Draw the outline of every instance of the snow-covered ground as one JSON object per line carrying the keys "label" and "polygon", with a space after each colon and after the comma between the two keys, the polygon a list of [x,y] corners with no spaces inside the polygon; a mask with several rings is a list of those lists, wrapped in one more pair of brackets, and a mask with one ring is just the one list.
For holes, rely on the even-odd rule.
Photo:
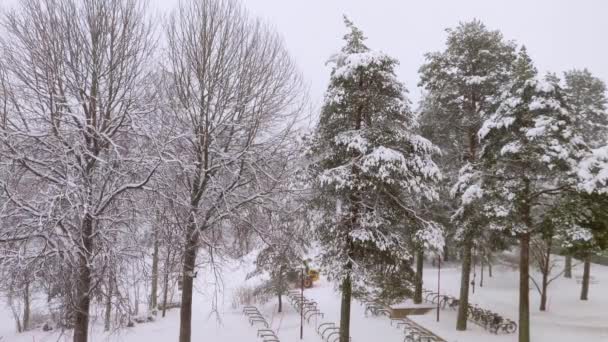
{"label": "snow-covered ground", "polygon": [[[593,264],[592,271],[594,281],[590,289],[590,300],[586,302],[579,301],[580,286],[575,279],[582,274],[582,265],[575,266],[573,279],[559,278],[549,286],[548,312],[538,311],[539,296],[535,289],[531,289],[531,319],[532,341],[537,342],[608,342],[608,276],[608,267]],[[193,325],[193,341],[218,342],[234,342],[257,341],[255,328],[251,327],[239,308],[232,308],[232,292],[243,284],[245,275],[241,266],[227,271],[224,280],[224,293],[219,296],[218,305],[221,321],[210,310],[213,293],[209,284],[199,283],[195,299]],[[505,267],[495,266],[493,279],[485,275],[483,288],[477,287],[470,301],[517,321],[518,285],[518,271]],[[177,340],[179,310],[171,310],[166,318],[109,334],[101,333],[99,324],[94,325],[91,341],[165,342]],[[455,332],[456,311],[441,310],[440,323],[436,322],[435,311],[423,316],[412,316],[414,320],[450,342],[517,342],[517,334],[505,335],[494,335],[473,324],[469,324],[469,331]],[[352,342],[397,342],[403,340],[403,334],[391,325],[386,317],[364,317],[364,307],[355,302],[352,307]],[[276,313],[277,304],[276,299],[259,307],[283,342],[299,342],[299,315],[286,299],[284,303],[284,313]],[[307,297],[316,299],[325,317],[316,321],[338,322],[340,297],[334,290],[332,285],[321,279],[314,288],[304,291]],[[0,310],[0,342],[46,342],[62,340],[57,334],[36,331],[16,335],[8,309]],[[441,269],[442,290],[457,296],[459,284],[459,269],[453,265]],[[314,330],[314,321],[305,325],[304,342],[320,342],[321,340]],[[437,270],[428,266],[425,270],[425,287],[435,288],[437,279]],[[479,268],[476,281],[479,282]]]}

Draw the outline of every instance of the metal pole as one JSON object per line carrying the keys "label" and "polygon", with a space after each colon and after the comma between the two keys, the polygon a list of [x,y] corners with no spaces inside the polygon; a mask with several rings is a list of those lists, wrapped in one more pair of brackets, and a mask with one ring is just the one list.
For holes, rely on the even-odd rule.
{"label": "metal pole", "polygon": [[442,256],[438,255],[438,277],[437,290],[439,298],[437,305],[437,322],[439,322],[440,318],[440,304],[441,300],[440,295],[440,287],[441,261],[441,257]]}
{"label": "metal pole", "polygon": [[301,319],[300,332],[300,338],[302,341],[303,337],[303,318],[304,298],[304,268],[302,268],[301,273],[301,302],[300,313]]}

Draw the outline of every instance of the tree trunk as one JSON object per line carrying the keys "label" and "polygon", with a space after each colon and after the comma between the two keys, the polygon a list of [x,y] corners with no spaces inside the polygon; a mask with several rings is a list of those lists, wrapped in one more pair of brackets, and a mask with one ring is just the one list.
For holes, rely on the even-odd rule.
{"label": "tree trunk", "polygon": [[450,249],[448,247],[447,242],[444,246],[443,255],[443,260],[441,260],[445,263],[450,261],[451,260]]}
{"label": "tree trunk", "polygon": [[[23,331],[27,331],[29,329],[30,313],[30,280],[28,276],[26,275],[24,280],[24,284],[23,303],[24,301],[23,315],[22,322],[23,320],[22,329]],[[24,248],[24,253],[26,252],[27,246],[27,244]]]}
{"label": "tree trunk", "polygon": [[472,251],[472,255],[471,257],[472,261],[473,275],[473,280],[471,281],[472,293],[473,294],[475,294],[476,278],[476,255],[474,251]]}
{"label": "tree trunk", "polygon": [[104,331],[109,331],[110,329],[111,318],[112,302],[113,290],[112,277],[110,276],[108,280],[108,286],[105,307]]}
{"label": "tree trunk", "polygon": [[458,316],[456,320],[456,330],[462,331],[467,330],[467,324],[469,304],[469,282],[471,275],[471,251],[473,248],[473,242],[471,237],[467,237],[464,242],[464,245],[462,251],[462,271],[460,277],[460,299],[458,305]]}
{"label": "tree trunk", "polygon": [[479,288],[483,287],[484,275],[484,263],[485,261],[483,256],[482,254],[481,261],[481,268],[480,272],[481,272]]}
{"label": "tree trunk", "polygon": [[79,259],[76,300],[75,307],[75,317],[73,338],[73,342],[87,342],[88,338],[89,316],[91,281],[91,270],[89,265],[89,261],[93,248],[93,220],[91,216],[87,214],[83,219],[82,228],[82,237],[83,248],[80,254]]}
{"label": "tree trunk", "polygon": [[[456,329],[460,331],[463,331],[467,329],[468,310],[469,302],[469,286],[471,266],[471,256],[473,245],[473,238],[469,232],[465,232],[465,237],[463,242],[462,255],[461,283],[460,288],[459,306],[457,318]],[[479,129],[478,125],[472,125],[468,127],[467,137],[468,139],[468,162],[473,163],[476,159],[476,153],[478,141],[478,133]],[[471,104],[470,110],[474,112],[476,110],[477,106],[474,95],[470,98]]]}
{"label": "tree trunk", "polygon": [[541,289],[541,294],[540,311],[546,311],[547,297],[547,287],[548,289],[547,282],[548,275],[543,273],[542,279],[543,277],[542,281],[543,281]]}
{"label": "tree trunk", "polygon": [[548,287],[551,257],[552,242],[552,238],[546,239],[546,248],[544,257],[545,257],[543,266],[542,275],[541,298],[540,311],[546,311],[546,307],[548,294]]}
{"label": "tree trunk", "polygon": [[23,332],[22,322],[19,316],[19,313],[13,302],[13,289],[11,284],[11,286],[7,297],[8,301],[8,304],[11,309],[15,322],[17,330],[18,334],[19,333]]}
{"label": "tree trunk", "polygon": [[588,300],[589,285],[590,279],[590,266],[591,268],[590,256],[586,255],[584,261],[584,270],[582,282],[582,287],[580,300]]}
{"label": "tree trunk", "polygon": [[520,239],[521,248],[520,249],[520,277],[519,300],[519,342],[530,342],[529,305],[529,255],[530,233],[522,233]]}
{"label": "tree trunk", "polygon": [[342,294],[341,305],[340,328],[340,337],[339,342],[349,342],[350,330],[350,320],[351,302],[352,290],[351,285],[350,274],[348,274],[342,283]]}
{"label": "tree trunk", "polygon": [[139,287],[139,282],[135,282],[134,297],[134,315],[137,316],[139,315],[139,292],[138,285]]}
{"label": "tree trunk", "polygon": [[170,259],[170,250],[168,245],[167,247],[167,254],[165,260],[164,272],[163,291],[163,302],[162,317],[164,318],[166,314],[168,297],[169,275],[170,265],[169,267]]}
{"label": "tree trunk", "polygon": [[282,298],[281,293],[278,293],[278,313],[281,313],[282,311]]}
{"label": "tree trunk", "polygon": [[151,310],[155,311],[157,307],[158,277],[159,250],[159,243],[157,234],[157,230],[155,227],[154,234],[154,244],[151,275],[152,276],[151,283],[150,306]]}
{"label": "tree trunk", "polygon": [[488,275],[491,279],[493,277],[492,268],[492,264],[490,260],[488,263]]}
{"label": "tree trunk", "polygon": [[570,255],[566,255],[565,260],[564,273],[564,277],[567,278],[572,278],[572,256]]}
{"label": "tree trunk", "polygon": [[189,225],[188,238],[184,253],[182,279],[182,292],[180,312],[180,327],[179,342],[191,342],[191,337],[192,304],[193,294],[193,281],[196,259],[198,240],[198,235],[196,231],[196,227],[192,221]]}
{"label": "tree trunk", "polygon": [[413,299],[415,304],[419,304],[422,303],[423,276],[424,251],[420,248],[417,252],[416,261],[416,277],[414,297]]}
{"label": "tree trunk", "polygon": [[30,311],[30,284],[28,280],[26,280],[25,284],[23,300],[24,302],[23,318],[23,322],[22,327],[23,331],[27,331],[29,329]]}
{"label": "tree trunk", "polygon": [[471,265],[472,237],[466,237],[463,243],[462,258],[462,262],[461,279],[459,304],[456,329],[460,331],[467,330],[469,288]]}

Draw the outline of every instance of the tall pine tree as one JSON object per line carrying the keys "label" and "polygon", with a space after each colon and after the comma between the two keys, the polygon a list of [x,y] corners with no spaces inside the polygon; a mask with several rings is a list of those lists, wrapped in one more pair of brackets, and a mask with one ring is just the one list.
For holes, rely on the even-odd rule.
{"label": "tall pine tree", "polygon": [[516,236],[520,242],[519,334],[519,342],[530,342],[529,299],[529,254],[531,237],[539,232],[548,212],[554,205],[556,196],[576,187],[576,168],[587,149],[582,139],[575,133],[574,124],[562,91],[554,77],[549,77],[544,82],[537,79],[536,70],[526,52],[522,49],[515,64],[511,84],[499,100],[499,107],[484,123],[479,132],[482,146],[480,162],[473,166],[470,179],[477,180],[468,184],[467,189],[471,195],[470,203],[482,202],[483,213],[494,229],[505,230]]}
{"label": "tall pine tree", "polygon": [[[579,173],[582,177],[583,185],[579,191],[563,201],[567,210],[561,210],[558,214],[558,220],[564,221],[567,225],[560,232],[560,238],[568,254],[567,258],[571,258],[571,253],[584,261],[584,271],[580,299],[588,300],[590,271],[591,267],[591,256],[606,248],[606,241],[608,234],[605,211],[606,195],[605,178],[608,172],[604,170],[608,156],[608,100],[606,96],[606,85],[602,80],[594,76],[587,69],[579,70],[574,69],[564,73],[564,91],[570,110],[576,131],[593,150],[582,162],[579,168]],[[604,186],[599,181],[604,176]]]}
{"label": "tall pine tree", "polygon": [[[426,62],[420,69],[421,85],[426,91],[422,105],[423,127],[427,137],[440,146],[444,152],[440,160],[441,165],[446,174],[445,188],[449,188],[457,182],[460,168],[465,174],[470,164],[478,160],[479,148],[477,133],[485,117],[495,110],[497,97],[510,78],[513,61],[516,57],[514,44],[505,40],[500,32],[487,29],[485,25],[476,20],[471,22],[462,23],[454,29],[447,29],[448,34],[445,51],[426,54]],[[472,209],[459,212],[455,218],[457,222],[451,230],[462,243],[462,268],[460,292],[460,303],[457,322],[457,330],[466,330],[468,313],[468,304],[472,251],[474,240],[482,230],[485,222],[478,216],[478,210]],[[442,200],[437,212],[451,211],[443,215],[443,222],[459,204],[446,196]],[[459,198],[462,194],[456,191],[454,194]]]}
{"label": "tall pine tree", "polygon": [[340,342],[348,342],[350,329],[350,305],[353,294],[362,296],[377,295],[397,284],[404,287],[413,280],[410,264],[412,240],[429,247],[441,248],[443,241],[440,226],[423,218],[419,211],[421,201],[430,201],[437,197],[434,185],[440,177],[440,173],[431,156],[439,150],[428,141],[415,133],[418,126],[405,95],[406,89],[396,78],[394,69],[398,62],[385,54],[372,51],[365,45],[365,36],[348,19],[344,20],[350,32],[345,36],[346,46],[330,61],[333,67],[328,88],[311,150],[313,179],[315,190],[315,206],[322,261],[330,277],[341,284],[342,295],[340,329]]}

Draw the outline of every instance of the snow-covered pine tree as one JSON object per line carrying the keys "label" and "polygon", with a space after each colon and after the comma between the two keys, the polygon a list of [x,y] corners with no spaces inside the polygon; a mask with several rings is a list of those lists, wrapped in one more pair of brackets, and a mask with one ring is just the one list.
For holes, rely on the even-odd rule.
{"label": "snow-covered pine tree", "polygon": [[490,220],[492,229],[507,230],[518,237],[520,241],[519,338],[519,342],[530,342],[529,305],[529,247],[531,235],[537,233],[545,212],[553,205],[555,195],[560,194],[576,186],[575,172],[579,161],[584,155],[587,148],[582,139],[577,135],[561,89],[552,77],[545,81],[537,80],[536,71],[525,49],[521,49],[515,65],[511,85],[499,100],[500,106],[484,123],[478,134],[482,142],[481,159],[476,172],[471,173],[477,181],[469,184],[466,192],[471,195],[471,201],[483,200],[483,213]]}
{"label": "snow-covered pine tree", "polygon": [[579,134],[583,137],[588,145],[592,148],[598,148],[608,143],[608,100],[606,96],[606,85],[602,80],[592,75],[587,69],[579,70],[575,70],[564,72],[564,93],[566,98],[576,126]]}
{"label": "snow-covered pine tree", "polygon": [[608,205],[608,193],[598,191],[588,192],[581,190],[570,192],[562,196],[561,200],[552,212],[550,218],[551,222],[556,228],[555,238],[561,245],[567,254],[583,260],[584,264],[580,296],[580,300],[588,300],[591,264],[592,256],[597,255],[608,248],[608,213],[606,209]]}
{"label": "snow-covered pine tree", "polygon": [[[406,89],[396,78],[394,69],[398,61],[384,54],[372,51],[365,45],[363,33],[345,18],[349,32],[345,37],[346,45],[330,61],[333,65],[330,81],[311,150],[315,215],[323,265],[331,278],[341,283],[342,297],[340,331],[340,342],[349,342],[351,296],[359,294],[363,296],[390,283],[408,284],[407,276],[411,275],[409,243],[414,236],[430,246],[442,248],[442,232],[438,226],[420,216],[417,207],[421,201],[432,200],[437,197],[434,185],[440,177],[440,171],[431,158],[438,150],[433,144],[413,132],[417,127],[417,121],[405,96]],[[396,277],[406,278],[396,281]]]}
{"label": "snow-covered pine tree", "polygon": [[592,75],[587,69],[579,70],[575,69],[564,73],[565,79],[564,92],[571,112],[575,130],[593,150],[581,162],[578,173],[581,177],[582,185],[578,191],[573,193],[562,201],[565,210],[560,210],[556,215],[556,219],[560,224],[559,238],[571,258],[570,254],[580,258],[584,261],[584,271],[580,299],[584,301],[588,299],[591,257],[606,247],[608,236],[608,218],[605,214],[605,206],[608,201],[606,191],[606,177],[608,170],[606,162],[608,158],[608,100],[606,96],[606,85],[602,80]]}
{"label": "snow-covered pine tree", "polygon": [[[449,28],[445,51],[426,54],[426,62],[420,69],[421,85],[426,91],[422,105],[423,130],[428,138],[439,146],[444,152],[439,160],[441,166],[446,176],[445,188],[450,188],[457,182],[460,173],[466,174],[470,163],[476,163],[479,147],[477,133],[486,115],[494,111],[497,97],[510,78],[512,65],[516,57],[514,44],[505,40],[500,32],[490,30],[478,20],[461,24],[454,29]],[[478,216],[479,210],[472,208],[457,215],[451,235],[455,234],[462,243],[462,271],[460,291],[460,303],[457,322],[457,330],[466,330],[472,249],[474,244],[474,238],[480,234],[485,222]],[[459,200],[453,200],[448,196],[449,192],[445,190],[436,212],[456,208]],[[443,215],[443,222],[451,215],[451,211]],[[462,194],[457,193],[459,199]]]}

